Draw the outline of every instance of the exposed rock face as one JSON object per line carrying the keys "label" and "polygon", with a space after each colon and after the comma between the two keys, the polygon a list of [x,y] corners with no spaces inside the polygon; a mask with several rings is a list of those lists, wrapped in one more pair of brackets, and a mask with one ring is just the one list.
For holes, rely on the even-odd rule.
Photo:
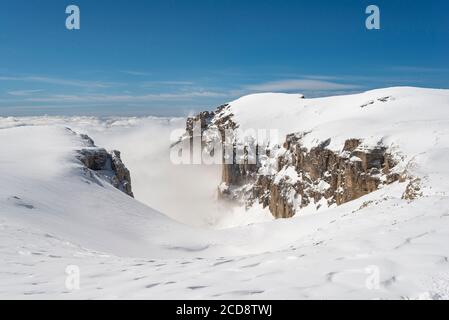
{"label": "exposed rock face", "polygon": [[415,178],[410,181],[409,182],[404,193],[402,197],[403,199],[411,201],[423,195],[421,188],[421,181],[419,178]]}
{"label": "exposed rock face", "polygon": [[116,188],[130,196],[134,197],[132,190],[130,172],[123,163],[120,156],[120,152],[115,150],[109,152],[102,148],[96,147],[93,140],[86,135],[80,135],[86,142],[87,147],[78,151],[78,155],[77,157],[84,165],[87,169],[92,171],[110,183]]}
{"label": "exposed rock face", "polygon": [[259,176],[254,187],[254,198],[264,205],[264,207],[268,206],[272,214],[277,218],[286,218],[291,217],[310,204],[318,206],[325,205],[342,204],[359,198],[378,189],[380,185],[391,183],[399,179],[399,174],[391,173],[390,169],[395,165],[386,149],[381,146],[371,149],[364,149],[361,140],[353,139],[347,140],[342,151],[338,153],[326,148],[328,141],[310,150],[302,146],[301,141],[302,135],[288,135],[283,150],[277,159],[279,172],[272,176]]}
{"label": "exposed rock face", "polygon": [[[300,212],[304,208],[312,205],[318,208],[323,205],[339,205],[354,200],[379,189],[383,185],[389,184],[400,179],[400,175],[393,170],[396,164],[392,156],[385,147],[380,144],[374,147],[366,147],[361,139],[353,139],[347,140],[341,150],[337,152],[327,148],[331,141],[330,139],[309,150],[302,145],[302,140],[307,133],[295,133],[287,136],[283,146],[272,147],[263,154],[257,156],[256,162],[250,163],[246,160],[239,162],[235,161],[237,148],[244,149],[243,155],[247,155],[246,149],[248,145],[240,145],[233,141],[226,140],[225,144],[232,144],[233,156],[233,164],[222,164],[222,182],[219,188],[219,198],[236,201],[248,207],[257,202],[268,208],[275,218],[289,218]],[[201,135],[207,136],[210,129],[218,130],[223,138],[226,130],[238,129],[238,125],[234,122],[228,105],[222,105],[214,112],[203,112],[187,121],[187,136],[193,138],[193,122],[200,121],[201,127]],[[272,154],[275,165],[270,164],[266,157]],[[208,148],[208,141],[207,137],[203,143],[203,148]],[[256,148],[265,148],[265,146],[256,146]]]}
{"label": "exposed rock face", "polygon": [[202,112],[196,116],[187,118],[186,125],[186,130],[190,137],[192,137],[194,133],[194,127],[196,123],[200,123],[201,131],[202,131],[206,130],[209,125],[215,114],[214,112],[213,112],[206,111]]}
{"label": "exposed rock face", "polygon": [[195,130],[195,125],[200,127],[198,129],[199,130],[198,134],[203,134],[205,130],[218,129],[224,138],[224,131],[228,129],[234,129],[238,126],[231,120],[233,115],[226,112],[228,109],[229,105],[225,104],[220,106],[214,111],[211,112],[207,111],[202,112],[197,115],[192,117],[188,117],[186,121],[186,129],[187,137],[193,138],[196,133]]}

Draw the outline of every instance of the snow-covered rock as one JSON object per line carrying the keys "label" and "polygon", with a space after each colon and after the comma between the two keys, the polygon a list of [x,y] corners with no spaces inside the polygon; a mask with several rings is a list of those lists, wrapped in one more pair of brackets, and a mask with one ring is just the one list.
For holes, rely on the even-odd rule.
{"label": "snow-covered rock", "polygon": [[108,181],[116,188],[132,197],[134,197],[132,190],[130,173],[122,161],[120,154],[120,151],[114,150],[110,152],[106,151],[106,149],[95,146],[94,142],[88,135],[82,134],[79,136],[86,141],[87,147],[78,151],[79,155],[77,157],[85,166],[87,170],[90,170],[104,179]]}
{"label": "snow-covered rock", "polygon": [[[423,194],[422,188],[434,192],[447,191],[448,184],[442,182],[438,176],[433,176],[432,172],[442,170],[439,163],[426,156],[441,152],[448,146],[449,90],[397,87],[370,91],[355,95],[308,99],[301,95],[268,93],[246,96],[220,107],[214,112],[207,112],[207,119],[200,124],[207,146],[209,131],[217,129],[224,134],[225,130],[234,129],[234,136],[229,143],[233,144],[234,154],[240,149],[267,148],[268,153],[276,156],[267,158],[267,154],[258,154],[257,164],[250,164],[249,161],[222,165],[223,180],[219,190],[222,197],[240,200],[249,208],[255,201],[269,207],[274,217],[291,217],[307,206],[321,207],[323,202],[329,206],[338,205],[358,198],[396,181],[404,182],[404,197],[410,199]],[[263,141],[255,134],[261,130],[268,130],[277,129],[278,134]],[[432,177],[437,180],[431,182]]]}

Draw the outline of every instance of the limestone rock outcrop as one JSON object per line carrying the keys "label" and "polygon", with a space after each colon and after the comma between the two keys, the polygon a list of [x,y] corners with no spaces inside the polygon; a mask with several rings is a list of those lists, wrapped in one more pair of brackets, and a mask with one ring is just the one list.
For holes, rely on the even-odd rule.
{"label": "limestone rock outcrop", "polygon": [[293,134],[288,136],[281,152],[277,159],[279,172],[271,176],[264,175],[258,177],[254,186],[254,196],[264,207],[268,206],[272,214],[277,218],[285,218],[292,217],[303,208],[313,204],[317,207],[324,205],[330,206],[334,204],[339,205],[354,200],[379,189],[381,185],[399,181],[400,175],[391,171],[395,163],[385,147],[379,146],[375,148],[364,148],[361,140],[355,139],[347,140],[341,152],[335,152],[326,148],[328,141],[310,150],[302,146],[301,141],[302,135]]}
{"label": "limestone rock outcrop", "polygon": [[91,171],[103,179],[107,181],[113,186],[128,195],[134,197],[132,190],[130,172],[122,161],[120,152],[116,150],[109,152],[105,149],[96,147],[93,140],[86,135],[80,135],[86,144],[86,148],[77,151],[77,158],[79,159],[86,169]]}
{"label": "limestone rock outcrop", "polygon": [[[301,209],[310,206],[320,207],[324,205],[339,205],[356,199],[377,190],[384,185],[390,184],[401,179],[401,175],[395,171],[396,162],[386,147],[381,144],[373,147],[364,145],[363,140],[357,138],[346,140],[341,150],[337,151],[328,149],[331,139],[323,141],[318,146],[308,149],[303,145],[302,140],[308,132],[300,132],[287,135],[283,145],[273,147],[262,154],[258,154],[255,162],[250,163],[246,161],[227,163],[222,164],[222,182],[218,189],[219,198],[235,201],[250,208],[254,203],[259,203],[268,208],[275,218],[288,218],[300,213]],[[203,138],[203,148],[208,148],[208,143],[213,140],[207,137],[210,130],[217,130],[224,139],[225,131],[238,129],[238,124],[234,122],[233,117],[228,105],[223,105],[213,112],[203,112],[198,115],[187,120],[186,133],[185,139],[194,139],[193,127],[195,122],[200,123],[201,131]],[[223,140],[225,149],[227,144],[232,144],[233,156],[235,161],[237,148],[243,148],[245,157],[247,145],[238,145],[235,140]],[[267,171],[267,163],[266,159],[270,154],[274,156],[275,167]],[[265,146],[256,146],[256,148],[265,148]]]}

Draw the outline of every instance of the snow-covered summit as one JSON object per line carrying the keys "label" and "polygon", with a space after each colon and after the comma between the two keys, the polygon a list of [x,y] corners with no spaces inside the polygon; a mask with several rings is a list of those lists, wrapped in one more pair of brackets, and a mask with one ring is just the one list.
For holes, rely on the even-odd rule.
{"label": "snow-covered summit", "polygon": [[[299,94],[267,93],[248,95],[229,103],[229,112],[233,114],[233,118],[242,130],[263,128],[267,129],[272,128],[279,130],[281,141],[288,134],[300,131],[312,133],[303,141],[310,146],[329,138],[333,138],[329,148],[338,148],[344,140],[362,136],[375,142],[380,139],[385,138],[387,144],[390,136],[408,134],[419,131],[420,135],[427,135],[429,131],[433,131],[435,124],[439,127],[444,127],[444,121],[449,117],[449,90],[431,89],[408,87],[394,87],[389,88],[373,90],[357,94],[308,99]],[[403,146],[412,151],[418,151],[424,145],[416,145],[416,141],[410,145],[404,145],[411,139],[405,139]]]}

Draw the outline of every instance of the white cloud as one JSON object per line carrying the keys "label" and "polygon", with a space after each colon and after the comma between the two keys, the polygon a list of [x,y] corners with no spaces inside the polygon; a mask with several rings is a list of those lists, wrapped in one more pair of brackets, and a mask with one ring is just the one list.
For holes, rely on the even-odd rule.
{"label": "white cloud", "polygon": [[128,70],[124,70],[120,72],[130,75],[137,76],[150,76],[151,74],[151,73],[140,71]]}
{"label": "white cloud", "polygon": [[6,92],[10,95],[15,96],[29,96],[35,93],[38,93],[44,91],[42,90],[15,90],[13,91]]}
{"label": "white cloud", "polygon": [[292,79],[288,80],[285,80],[268,82],[259,84],[250,85],[245,87],[246,89],[254,91],[277,91],[275,92],[284,91],[325,91],[346,90],[350,90],[360,88],[360,86],[351,84],[343,84],[329,81],[310,79]]}
{"label": "white cloud", "polygon": [[189,86],[194,85],[194,82],[190,81],[147,81],[141,84],[142,87],[147,87],[166,86]]}
{"label": "white cloud", "polygon": [[75,80],[69,79],[56,78],[41,76],[0,76],[0,81],[16,81],[31,82],[51,84],[57,85],[68,86],[82,87],[89,88],[108,88],[117,85],[117,83],[108,82],[92,81]]}
{"label": "white cloud", "polygon": [[109,95],[103,94],[81,95],[52,95],[47,97],[31,98],[25,99],[30,102],[65,102],[88,103],[117,102],[140,102],[163,101],[179,101],[197,98],[226,97],[227,93],[208,91],[197,91],[193,92],[171,93],[148,94],[142,95]]}
{"label": "white cloud", "polygon": [[431,67],[413,66],[396,66],[392,68],[393,70],[402,72],[429,73],[448,72],[449,70],[448,68],[437,68]]}

